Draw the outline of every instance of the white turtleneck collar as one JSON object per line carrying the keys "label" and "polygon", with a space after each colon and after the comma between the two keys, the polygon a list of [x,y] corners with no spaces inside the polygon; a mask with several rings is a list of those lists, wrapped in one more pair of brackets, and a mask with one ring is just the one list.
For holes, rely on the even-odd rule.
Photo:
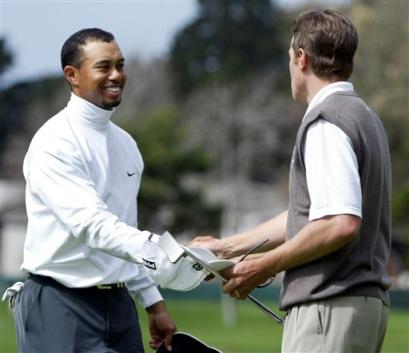
{"label": "white turtleneck collar", "polygon": [[110,121],[111,117],[115,110],[116,109],[109,110],[103,109],[78,96],[72,93],[70,99],[67,105],[67,109],[68,109],[74,113],[73,116],[77,117],[81,122],[89,126],[99,129],[103,129],[107,128]]}

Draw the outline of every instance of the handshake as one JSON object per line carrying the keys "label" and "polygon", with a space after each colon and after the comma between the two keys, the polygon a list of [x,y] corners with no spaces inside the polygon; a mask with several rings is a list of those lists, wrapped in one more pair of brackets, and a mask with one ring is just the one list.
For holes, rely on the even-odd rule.
{"label": "handshake", "polygon": [[143,246],[143,264],[146,270],[155,283],[161,287],[181,291],[188,291],[197,287],[208,275],[213,275],[223,280],[218,272],[231,266],[234,265],[234,261],[217,259],[216,255],[206,248],[190,247],[180,244],[174,239],[170,233],[166,232],[161,236],[152,234]]}
{"label": "handshake", "polygon": [[[159,286],[180,291],[188,291],[195,288],[207,277],[211,275],[221,280],[225,287],[229,285],[228,280],[222,276],[219,272],[236,264],[233,260],[225,260],[218,259],[214,253],[207,248],[199,247],[190,247],[179,244],[167,231],[161,236],[153,235],[144,243],[143,250],[144,256],[143,263],[148,273]],[[277,314],[253,296],[249,294],[245,297],[253,302],[259,309],[273,319],[279,324],[283,324],[283,319]],[[239,262],[245,259],[249,254],[258,249],[268,241],[268,238],[254,246],[249,250],[240,258]],[[273,281],[273,277],[255,287],[263,288],[267,286]]]}

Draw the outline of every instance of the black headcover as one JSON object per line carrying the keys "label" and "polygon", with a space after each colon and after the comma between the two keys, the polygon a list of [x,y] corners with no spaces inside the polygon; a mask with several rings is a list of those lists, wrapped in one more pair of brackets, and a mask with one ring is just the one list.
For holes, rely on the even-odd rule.
{"label": "black headcover", "polygon": [[197,339],[197,338],[186,333],[181,332],[177,332],[173,335],[172,344],[172,351],[167,351],[163,342],[156,351],[156,353],[224,353],[216,349],[208,346],[201,341]]}

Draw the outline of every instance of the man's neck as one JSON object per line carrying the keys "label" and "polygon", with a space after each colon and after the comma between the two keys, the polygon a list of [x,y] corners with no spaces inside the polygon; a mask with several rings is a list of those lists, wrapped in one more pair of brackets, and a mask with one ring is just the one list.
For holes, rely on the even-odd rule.
{"label": "man's neck", "polygon": [[307,82],[306,89],[307,87],[307,94],[306,98],[307,100],[307,104],[309,105],[314,96],[323,88],[328,85],[335,82],[340,81],[340,79],[336,78],[325,79],[317,77],[318,76],[313,75],[312,74],[310,78]]}

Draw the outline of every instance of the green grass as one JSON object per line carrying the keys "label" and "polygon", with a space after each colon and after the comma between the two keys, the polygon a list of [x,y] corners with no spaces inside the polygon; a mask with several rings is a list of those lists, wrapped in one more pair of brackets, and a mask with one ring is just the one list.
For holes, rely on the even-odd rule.
{"label": "green grass", "polygon": [[[179,330],[190,333],[226,353],[267,353],[280,351],[282,328],[248,302],[237,302],[237,325],[230,328],[223,325],[219,301],[212,300],[200,300],[190,299],[186,300],[176,299],[169,299],[167,303],[169,311],[176,322]],[[409,352],[409,312],[392,310],[387,333],[383,349],[383,353],[392,353]],[[2,303],[0,307],[0,353],[17,353],[15,341],[14,325],[11,313],[6,304]],[[143,310],[139,310],[145,345],[147,353],[152,352],[147,343],[148,339],[146,316]],[[273,308],[273,302],[267,302]]]}

